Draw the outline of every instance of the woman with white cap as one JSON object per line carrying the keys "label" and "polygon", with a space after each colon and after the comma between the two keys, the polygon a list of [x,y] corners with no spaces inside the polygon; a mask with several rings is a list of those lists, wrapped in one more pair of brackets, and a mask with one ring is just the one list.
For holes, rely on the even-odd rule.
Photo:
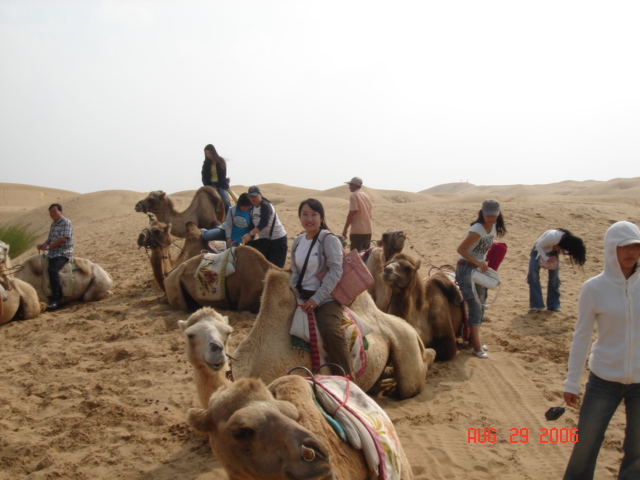
{"label": "woman with white cap", "polygon": [[619,479],[640,479],[640,274],[637,269],[640,256],[640,229],[633,223],[622,221],[609,226],[604,238],[604,250],[605,262],[603,272],[584,283],[578,300],[578,315],[569,357],[567,378],[564,383],[564,399],[568,406],[574,406],[581,388],[579,381],[585,366],[594,326],[597,331],[597,338],[593,344],[589,358],[589,376],[578,422],[578,440],[575,444],[564,476],[565,480],[577,479],[588,480],[593,478],[598,454],[609,422],[620,403],[624,400],[626,415],[625,439],[622,446],[623,456],[618,475]]}
{"label": "woman with white cap", "polygon": [[267,252],[263,252],[268,261],[281,268],[285,265],[288,249],[287,234],[276,213],[275,208],[269,200],[262,196],[262,192],[258,186],[251,186],[248,190],[247,194],[252,205],[250,212],[251,220],[248,233],[243,236],[242,241],[245,244],[252,240],[255,235],[258,235],[260,239],[269,239],[269,247]]}
{"label": "woman with white cap", "polygon": [[[473,293],[472,275],[474,270],[478,269],[482,272],[486,272],[489,268],[486,259],[487,253],[494,241],[495,236],[502,237],[507,233],[499,202],[494,199],[487,199],[482,204],[482,208],[478,213],[478,217],[471,225],[466,237],[459,246],[457,251],[460,256],[456,268],[456,280],[461,290],[464,299],[468,306],[468,318],[470,329],[470,342],[473,348],[473,355],[484,359],[488,358],[486,345],[482,343],[480,336],[480,325],[484,320],[484,306],[475,297]],[[479,298],[484,304],[487,294],[486,288],[476,284],[476,290]]]}

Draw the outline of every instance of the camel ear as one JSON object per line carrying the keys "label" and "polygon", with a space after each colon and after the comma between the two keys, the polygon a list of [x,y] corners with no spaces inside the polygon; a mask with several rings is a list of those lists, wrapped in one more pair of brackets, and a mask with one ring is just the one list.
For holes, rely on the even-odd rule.
{"label": "camel ear", "polygon": [[416,262],[415,267],[416,271],[418,271],[421,265],[421,260],[418,259]]}
{"label": "camel ear", "polygon": [[297,408],[291,403],[287,401],[281,400],[275,400],[276,406],[281,413],[295,421],[299,421],[298,420],[300,416],[300,413]]}
{"label": "camel ear", "polygon": [[196,430],[200,432],[207,433],[213,431],[214,425],[213,421],[210,416],[208,410],[191,408],[187,414],[187,424]]}
{"label": "camel ear", "polygon": [[181,330],[184,331],[186,330],[188,323],[188,321],[186,320],[178,320],[178,325]]}
{"label": "camel ear", "polygon": [[165,229],[165,233],[170,233],[172,227],[172,223],[167,223]]}

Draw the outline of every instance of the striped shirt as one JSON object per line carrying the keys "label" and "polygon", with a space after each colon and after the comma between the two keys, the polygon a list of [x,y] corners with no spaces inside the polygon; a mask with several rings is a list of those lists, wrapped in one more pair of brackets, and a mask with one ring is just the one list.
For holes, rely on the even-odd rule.
{"label": "striped shirt", "polygon": [[74,242],[73,237],[73,228],[71,222],[64,216],[57,221],[51,224],[48,240],[49,245],[61,237],[67,237],[68,239],[60,245],[54,248],[49,249],[48,254],[48,258],[65,257],[72,260]]}

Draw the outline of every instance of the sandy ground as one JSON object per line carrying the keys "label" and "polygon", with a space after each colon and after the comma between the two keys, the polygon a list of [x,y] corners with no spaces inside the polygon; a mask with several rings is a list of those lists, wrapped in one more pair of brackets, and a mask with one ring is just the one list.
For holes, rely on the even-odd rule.
{"label": "sandy ground", "polygon": [[[0,222],[28,224],[45,239],[50,221],[46,205],[60,200],[75,228],[76,256],[88,258],[105,268],[114,278],[113,296],[90,304],[75,302],[33,320],[12,322],[0,327],[0,479],[222,479],[227,477],[210,451],[206,438],[189,430],[185,423],[185,411],[197,404],[195,387],[176,322],[189,314],[170,310],[153,280],[147,255],[135,245],[137,236],[148,220],[132,208],[147,192],[103,191],[83,195],[24,185],[0,184]],[[490,350],[490,360],[476,359],[463,346],[454,361],[436,364],[429,372],[425,389],[418,397],[403,401],[378,399],[395,423],[417,479],[524,479],[561,478],[572,444],[559,442],[554,432],[545,437],[543,429],[568,429],[576,426],[577,412],[571,409],[557,422],[546,422],[543,414],[550,406],[559,405],[581,284],[602,270],[602,239],[607,226],[620,219],[640,223],[639,178],[613,181],[583,184],[592,194],[576,195],[576,188],[527,188],[526,196],[495,194],[484,189],[452,195],[460,184],[429,194],[368,190],[374,201],[374,239],[391,226],[406,231],[409,241],[404,251],[421,258],[425,277],[432,265],[454,264],[457,248],[484,197],[499,197],[509,233],[504,239],[510,248],[500,271],[504,284],[497,304],[489,309],[482,335]],[[562,313],[528,314],[527,264],[530,247],[544,230],[559,227],[570,229],[587,241],[588,261],[583,270],[562,264]],[[348,208],[346,185],[322,192],[279,185],[263,185],[264,196],[273,200],[291,239],[301,230],[295,214],[300,199],[315,195],[325,204],[329,225],[340,233]],[[621,407],[611,423],[599,459],[596,478],[614,478],[621,458],[624,412]],[[235,330],[231,337],[232,350],[247,333],[255,316],[249,313],[226,312]],[[468,441],[469,429],[494,429],[492,441],[477,444]],[[180,209],[186,208],[193,192],[181,192],[173,197]],[[14,260],[14,264],[35,253],[35,248]]]}

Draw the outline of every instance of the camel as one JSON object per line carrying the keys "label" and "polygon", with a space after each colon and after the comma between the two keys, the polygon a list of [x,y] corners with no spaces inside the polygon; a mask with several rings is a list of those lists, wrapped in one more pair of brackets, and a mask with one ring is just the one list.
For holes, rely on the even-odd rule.
{"label": "camel", "polygon": [[151,250],[150,260],[154,277],[162,290],[166,293],[164,283],[165,277],[177,266],[183,263],[187,260],[199,254],[206,249],[206,243],[202,238],[201,232],[195,224],[190,221],[186,223],[186,236],[184,245],[178,257],[174,259],[171,253],[171,247],[173,240],[171,233],[172,225],[163,223],[156,220],[142,230],[137,241],[139,247],[147,248]]}
{"label": "camel", "polygon": [[[368,469],[362,450],[358,450],[339,438],[314,404],[311,387],[301,376],[291,375],[276,379],[267,388],[260,379],[243,379],[213,394],[207,409],[192,409],[188,412],[187,421],[192,428],[208,434],[213,453],[225,469],[230,480],[348,479],[353,480],[378,479],[378,475]],[[400,446],[401,480],[407,480],[413,478],[408,460]]]}
{"label": "camel", "polygon": [[183,239],[187,234],[186,222],[191,221],[195,223],[198,228],[213,228],[223,223],[225,218],[224,206],[218,192],[212,187],[203,185],[196,193],[189,207],[184,212],[177,212],[174,208],[173,202],[164,191],[159,190],[150,192],[149,196],[135,204],[135,211],[145,213],[149,212],[154,214],[158,220],[164,223],[173,225],[172,234]]}
{"label": "camel", "polygon": [[417,277],[421,262],[403,253],[398,253],[385,266],[382,277],[384,283],[376,286],[379,293],[376,304],[381,310],[403,318],[416,329],[425,345],[436,350],[436,360],[451,360],[457,353],[456,337],[460,335],[463,321],[462,298],[458,289],[445,273],[438,272],[422,281]]}
{"label": "camel", "polygon": [[7,323],[16,317],[21,311],[24,320],[35,318],[46,310],[46,304],[38,301],[38,296],[34,288],[27,283],[19,279],[11,277],[11,262],[9,256],[9,245],[0,240],[0,284],[5,291],[6,296],[6,300],[0,300],[2,303],[2,309],[0,309],[0,325]]}
{"label": "camel", "polygon": [[382,236],[381,240],[377,242],[377,246],[371,249],[366,260],[366,265],[374,278],[374,284],[368,291],[377,304],[379,294],[384,295],[384,289],[381,293],[377,287],[382,284],[382,273],[387,262],[395,255],[402,252],[406,238],[404,232],[389,228]]}
{"label": "camel", "polygon": [[[261,307],[253,326],[248,335],[237,347],[230,362],[234,378],[258,377],[267,382],[271,382],[295,366],[304,366],[311,369],[311,360],[309,354],[291,347],[290,331],[296,300],[289,286],[290,274],[284,271],[270,270],[266,276]],[[392,364],[400,398],[409,398],[421,392],[424,386],[427,369],[433,362],[435,351],[425,348],[416,331],[402,319],[382,312],[377,308],[368,293],[364,292],[355,299],[350,308],[374,330],[367,337],[370,347],[366,352],[366,371],[354,381],[363,391],[370,391],[376,384],[388,363]]]}
{"label": "camel", "polygon": [[[80,299],[85,302],[97,301],[112,293],[109,290],[112,284],[112,278],[103,268],[89,260],[77,257],[72,257],[76,267],[73,271],[73,288],[71,294],[63,297],[63,303]],[[22,264],[24,268],[14,275],[34,287],[41,301],[46,301],[47,297],[43,289],[43,275],[47,275],[46,268],[46,261],[44,255],[32,255],[25,260]]]}
{"label": "camel", "polygon": [[252,247],[244,246],[235,247],[234,254],[236,258],[235,272],[226,278],[227,299],[211,302],[196,301],[196,287],[194,275],[202,259],[202,255],[195,256],[177,267],[166,278],[164,283],[169,304],[172,308],[188,311],[200,302],[205,306],[229,310],[248,311],[256,314],[260,308],[260,298],[262,293],[265,274],[271,269],[280,269],[266,260],[264,256]]}
{"label": "camel", "polygon": [[211,394],[221,387],[231,383],[224,375],[228,369],[226,357],[226,347],[228,338],[233,329],[229,326],[227,317],[221,315],[211,308],[205,307],[193,314],[186,320],[179,320],[178,324],[185,337],[185,346],[187,357],[193,367],[198,397],[203,408],[207,408]]}

